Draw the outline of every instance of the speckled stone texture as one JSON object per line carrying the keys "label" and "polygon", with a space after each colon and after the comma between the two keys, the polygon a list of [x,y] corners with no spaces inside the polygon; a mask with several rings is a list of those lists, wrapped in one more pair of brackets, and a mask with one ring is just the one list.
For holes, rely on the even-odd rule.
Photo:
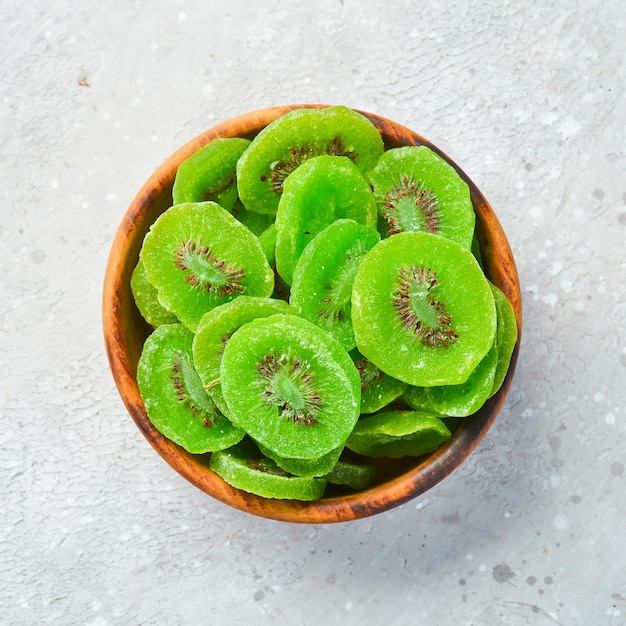
{"label": "speckled stone texture", "polygon": [[[161,2],[4,0],[0,18],[0,197],[0,342],[3,366],[0,382],[0,625],[293,624],[433,624],[443,626],[626,624],[626,321],[626,197],[625,16],[622,0],[455,2],[324,0],[306,3],[178,0]],[[292,525],[255,518],[220,504],[188,484],[155,454],[126,413],[109,372],[103,345],[100,310],[103,272],[114,233],[131,199],[157,165],[200,130],[247,111],[292,102],[338,103],[374,112],[404,124],[442,147],[479,185],[497,212],[516,256],[524,297],[523,346],[509,399],[493,428],[468,461],[429,493],[388,513],[353,523],[324,526]]]}

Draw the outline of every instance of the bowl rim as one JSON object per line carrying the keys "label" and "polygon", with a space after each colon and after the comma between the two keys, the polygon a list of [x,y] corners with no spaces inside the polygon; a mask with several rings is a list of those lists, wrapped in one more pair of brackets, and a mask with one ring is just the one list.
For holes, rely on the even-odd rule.
{"label": "bowl rim", "polygon": [[[128,357],[130,328],[124,328],[123,316],[129,278],[128,255],[138,258],[140,240],[138,227],[148,228],[143,219],[148,207],[171,186],[177,166],[202,146],[219,137],[252,137],[271,121],[294,109],[301,108],[326,108],[326,104],[291,104],[272,107],[243,114],[209,128],[187,142],[164,161],[148,178],[127,209],[114,238],[106,266],[102,296],[102,319],[106,353],[117,389],[129,413],[144,436],[161,457],[184,478],[212,497],[235,508],[264,518],[297,523],[327,523],[349,521],[367,517],[401,505],[430,489],[450,474],[473,452],[494,422],[506,399],[516,367],[521,342],[522,314],[520,285],[512,251],[503,229],[488,201],[468,175],[439,148],[417,133],[382,116],[355,109],[373,122],[385,139],[386,147],[392,147],[403,138],[410,138],[411,144],[403,140],[400,145],[425,145],[436,152],[452,165],[469,186],[476,215],[477,230],[482,254],[492,264],[497,263],[502,272],[491,278],[511,302],[517,319],[518,336],[506,377],[499,391],[474,415],[463,419],[450,439],[434,453],[418,460],[408,471],[366,490],[309,502],[269,499],[240,491],[227,484],[208,468],[208,455],[191,455],[156,431],[149,420],[139,394],[133,366]],[[490,227],[486,237],[487,223]]]}

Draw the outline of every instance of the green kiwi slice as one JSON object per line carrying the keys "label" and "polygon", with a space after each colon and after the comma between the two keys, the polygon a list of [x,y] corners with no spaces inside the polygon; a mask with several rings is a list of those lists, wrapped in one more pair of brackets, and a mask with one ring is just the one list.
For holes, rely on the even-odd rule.
{"label": "green kiwi slice", "polygon": [[234,332],[244,324],[258,318],[265,317],[279,313],[290,314],[292,310],[287,302],[267,297],[246,296],[242,295],[204,314],[196,330],[193,342],[193,356],[196,369],[201,380],[216,404],[224,414],[230,417],[230,413],[224,400],[219,380],[221,359],[226,344]]}
{"label": "green kiwi slice", "polygon": [[376,230],[346,219],[336,221],[316,235],[304,250],[295,267],[290,295],[290,303],[298,315],[316,324],[328,332],[343,345],[346,350],[352,350],[356,345],[351,318],[351,300],[352,288],[357,269],[366,252],[376,244],[380,238]]}
{"label": "green kiwi slice", "polygon": [[493,396],[501,387],[508,371],[512,355],[517,341],[518,333],[517,321],[513,307],[502,291],[494,285],[490,283],[494,297],[497,313],[497,326],[495,342],[497,353],[497,364],[490,396]]}
{"label": "green kiwi slice", "polygon": [[248,210],[242,205],[240,201],[237,201],[230,212],[236,218],[258,237],[272,225],[274,224],[274,216],[270,215],[256,213]]}
{"label": "green kiwi slice", "polygon": [[250,143],[248,139],[238,138],[218,138],[199,149],[179,165],[173,186],[172,193],[174,205],[191,202],[197,202],[214,201],[231,212],[238,198],[236,175],[236,165],[238,160]]}
{"label": "green kiwi slice", "polygon": [[259,448],[264,455],[274,461],[278,467],[291,474],[304,477],[323,476],[330,472],[338,461],[343,451],[343,445],[315,459],[303,459],[282,457],[266,447],[259,444]]}
{"label": "green kiwi slice", "polygon": [[164,324],[175,323],[179,321],[175,316],[164,308],[158,300],[157,290],[148,280],[143,262],[140,258],[131,275],[130,286],[137,307],[142,316],[151,326],[156,327]]}
{"label": "green kiwi slice", "polygon": [[378,206],[383,225],[383,235],[389,235],[411,231],[428,232],[450,238],[464,247],[471,248],[474,231],[475,217],[468,185],[451,165],[427,146],[406,146],[388,150],[382,156],[377,165],[368,175]]}
{"label": "green kiwi slice", "polygon": [[234,422],[243,428],[257,442],[283,458],[317,459],[344,444],[359,416],[360,398],[360,378],[347,352],[332,337],[310,322],[292,315],[279,314],[249,322],[236,330],[224,347],[220,369],[222,391]]}
{"label": "green kiwi slice", "polygon": [[235,488],[267,498],[313,501],[322,497],[327,483],[326,479],[315,477],[304,477],[294,476],[278,467],[274,461],[264,456],[258,451],[253,451],[251,446],[245,441],[226,450],[213,453],[210,460],[210,469],[218,475],[226,482]]}
{"label": "green kiwi slice", "polygon": [[374,458],[378,457],[399,458],[407,456],[419,456],[433,452],[443,443],[451,437],[451,433],[443,421],[432,414],[413,411],[389,411],[363,418],[358,422],[346,443],[346,447],[356,453]]}
{"label": "green kiwi slice", "polygon": [[330,483],[348,487],[355,490],[363,490],[371,487],[374,482],[376,470],[373,465],[360,464],[339,460],[330,472],[323,477]]}
{"label": "green kiwi slice", "polygon": [[269,264],[275,272],[275,289],[271,297],[288,301],[290,296],[290,287],[282,279],[276,271],[276,260],[275,256],[276,242],[276,226],[274,222],[262,233],[258,237]]}
{"label": "green kiwi slice", "polygon": [[161,325],[149,335],[144,344],[137,368],[137,384],[150,421],[159,432],[192,454],[200,454],[230,447],[240,441],[246,433],[232,425],[230,421],[218,412],[211,399],[206,393],[194,367],[192,355],[193,334],[181,323]]}
{"label": "green kiwi slice", "polygon": [[360,412],[363,414],[368,414],[376,412],[387,406],[392,402],[402,396],[408,386],[407,383],[398,380],[386,374],[370,361],[364,357],[355,348],[350,354],[354,362],[361,379],[361,403]]}
{"label": "green kiwi slice", "polygon": [[258,237],[262,248],[271,267],[275,267],[276,230],[275,222],[272,222]]}
{"label": "green kiwi slice", "polygon": [[455,385],[449,385],[425,388],[426,394],[433,408],[440,414],[455,417],[465,417],[477,412],[491,394],[498,360],[495,344],[463,384]]}
{"label": "green kiwi slice", "polygon": [[453,241],[434,234],[407,232],[383,239],[366,254],[360,265],[354,282],[352,298],[352,318],[358,349],[364,356],[389,375],[411,385],[424,387],[464,383],[493,345],[496,328],[496,311],[493,296],[488,281],[471,252]]}
{"label": "green kiwi slice", "polygon": [[180,204],[170,208],[155,221],[144,240],[140,254],[149,281],[158,291],[158,299],[165,308],[175,314],[190,330],[195,331],[204,313],[243,294],[264,297],[271,295],[274,287],[274,274],[267,261],[257,237],[226,210],[214,202]]}
{"label": "green kiwi slice", "polygon": [[430,401],[426,392],[426,388],[422,387],[408,386],[403,393],[402,398],[410,408],[415,411],[431,413],[443,417],[443,415],[437,412]]}
{"label": "green kiwi slice", "polygon": [[319,156],[311,159],[302,165],[286,180],[276,216],[276,257],[277,271],[288,284],[292,284],[293,274],[297,261],[309,242],[319,233],[338,219],[349,219],[373,229],[376,227],[376,206],[373,194],[366,180],[352,162],[345,157]]}
{"label": "green kiwi slice", "polygon": [[305,108],[293,110],[271,123],[258,134],[238,161],[237,173],[239,196],[247,209],[261,213],[276,214],[286,178],[302,164],[313,157],[324,155],[344,156],[354,162],[361,172],[366,172],[374,167],[383,152],[383,143],[379,131],[365,116],[345,107],[336,106],[322,109]]}

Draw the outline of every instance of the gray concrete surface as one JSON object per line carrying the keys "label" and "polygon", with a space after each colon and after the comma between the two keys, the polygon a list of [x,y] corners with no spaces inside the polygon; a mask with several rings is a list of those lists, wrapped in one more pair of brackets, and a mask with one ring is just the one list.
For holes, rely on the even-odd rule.
{"label": "gray concrete surface", "polygon": [[[308,3],[176,0],[161,2],[2,0],[0,48],[0,352],[3,364],[0,380],[0,625],[278,624],[593,625],[626,624],[626,391],[626,248],[625,11],[620,0],[563,1],[445,2],[326,0]],[[494,427],[467,463],[430,492],[389,513],[352,523],[328,526],[298,526],[259,519],[225,507],[192,487],[158,458],[128,416],[114,386],[104,354],[100,314],[102,279],[112,237],[131,199],[149,174],[174,150],[203,129],[246,111],[291,102],[338,103],[375,112],[407,125],[436,143],[458,161],[486,194],[504,226],[517,259],[524,297],[523,346],[510,396]]]}

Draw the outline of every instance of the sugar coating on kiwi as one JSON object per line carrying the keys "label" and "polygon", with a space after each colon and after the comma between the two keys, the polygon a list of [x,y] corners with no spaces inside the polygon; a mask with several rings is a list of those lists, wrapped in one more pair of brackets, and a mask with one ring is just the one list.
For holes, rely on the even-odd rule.
{"label": "sugar coating on kiwi", "polygon": [[194,367],[192,355],[193,334],[181,324],[161,324],[146,340],[138,363],[137,382],[149,419],[159,432],[191,453],[198,454],[228,448],[242,439],[245,434],[243,430],[234,427],[229,420],[220,413],[206,393]]}
{"label": "sugar coating on kiwi", "polygon": [[341,219],[349,219],[372,229],[376,227],[376,206],[374,197],[365,178],[351,161],[344,157],[320,156],[309,160],[301,166],[286,180],[276,216],[276,265],[278,273],[290,285],[293,280],[293,273],[300,255],[315,236],[335,221]]}
{"label": "sugar coating on kiwi", "polygon": [[352,298],[352,320],[359,351],[382,370],[397,379],[415,386],[428,386],[463,383],[493,345],[496,328],[496,311],[493,296],[487,280],[471,252],[450,240],[433,234],[410,232],[395,235],[379,242],[364,257],[354,282]]}
{"label": "sugar coating on kiwi", "polygon": [[257,237],[223,208],[214,202],[200,203],[186,203],[171,207],[155,221],[144,240],[140,254],[149,281],[157,289],[159,302],[168,310],[176,315],[190,330],[194,331],[204,313],[242,294],[265,297],[271,295],[274,287],[274,276]]}
{"label": "sugar coating on kiwi", "polygon": [[316,459],[343,445],[359,417],[360,395],[360,381],[358,373],[346,351],[333,338],[313,324],[296,316],[279,314],[256,320],[243,325],[232,335],[225,347],[220,366],[221,386],[234,422],[246,430],[252,438],[276,454],[287,458]]}
{"label": "sugar coating on kiwi", "polygon": [[348,350],[352,350],[356,345],[351,317],[351,301],[353,282],[363,256],[381,239],[376,231],[352,220],[341,219],[334,222],[315,236],[302,253],[295,267],[290,295],[290,304],[298,315],[316,324],[328,332]]}
{"label": "sugar coating on kiwi", "polygon": [[311,158],[322,155],[344,156],[352,161],[364,173],[375,166],[384,149],[382,138],[375,126],[362,114],[342,106],[319,109],[302,108],[291,111],[268,125],[253,139],[252,143],[239,160],[237,166],[238,194],[248,210],[272,214],[276,213],[286,178],[302,164]]}
{"label": "sugar coating on kiwi", "polygon": [[453,167],[436,153],[426,146],[406,146],[387,150],[368,176],[378,204],[382,235],[388,236],[402,232],[416,231],[437,234],[452,239],[464,247],[471,248],[474,232],[475,216],[468,186]]}

